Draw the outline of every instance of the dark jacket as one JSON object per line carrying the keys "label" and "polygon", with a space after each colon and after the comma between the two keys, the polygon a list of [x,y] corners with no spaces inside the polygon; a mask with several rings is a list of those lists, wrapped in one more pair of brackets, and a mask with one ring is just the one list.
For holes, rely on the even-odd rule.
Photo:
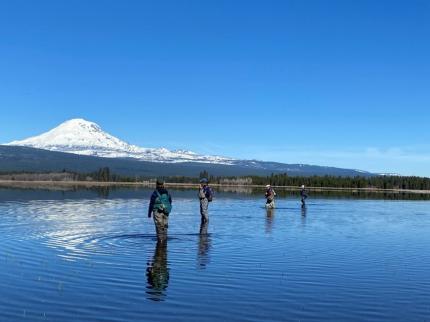
{"label": "dark jacket", "polygon": [[151,217],[151,215],[154,209],[155,200],[158,198],[157,190],[160,195],[164,194],[168,194],[170,203],[172,203],[172,199],[171,196],[165,188],[155,189],[151,196],[148,211],[148,217]]}
{"label": "dark jacket", "polygon": [[307,191],[306,190],[302,188],[300,192],[301,197],[303,198],[307,198],[308,196]]}

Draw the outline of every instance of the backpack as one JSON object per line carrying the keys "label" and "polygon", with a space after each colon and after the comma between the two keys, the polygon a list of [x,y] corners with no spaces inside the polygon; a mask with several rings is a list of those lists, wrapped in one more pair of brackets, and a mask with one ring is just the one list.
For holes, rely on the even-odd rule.
{"label": "backpack", "polygon": [[172,209],[172,206],[169,199],[169,195],[167,193],[161,194],[157,191],[156,190],[157,196],[157,197],[154,204],[154,209],[156,209],[160,212],[164,213],[165,215],[169,215]]}
{"label": "backpack", "polygon": [[213,194],[214,196],[213,190],[209,187],[208,186],[205,190],[205,195],[208,201],[208,202],[212,202],[213,200]]}

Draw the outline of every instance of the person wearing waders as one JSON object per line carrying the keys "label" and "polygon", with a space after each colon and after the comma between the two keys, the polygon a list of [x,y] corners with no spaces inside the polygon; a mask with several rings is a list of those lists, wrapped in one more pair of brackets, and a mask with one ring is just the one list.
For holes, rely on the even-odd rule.
{"label": "person wearing waders", "polygon": [[266,209],[274,209],[275,207],[275,199],[276,193],[272,187],[270,186],[272,185],[266,185],[266,190],[265,194],[266,200],[266,206],[265,204]]}
{"label": "person wearing waders", "polygon": [[208,185],[208,181],[205,177],[200,180],[200,183],[198,195],[200,202],[200,209],[201,219],[202,223],[207,223],[209,220],[208,209],[208,205],[212,200],[213,194],[212,190]]}
{"label": "person wearing waders", "polygon": [[164,180],[158,179],[156,183],[156,188],[151,196],[149,205],[148,214],[148,218],[152,218],[150,217],[153,216],[157,236],[158,240],[163,241],[167,238],[168,221],[168,217],[171,211],[172,207],[172,199],[170,195],[164,186]]}
{"label": "person wearing waders", "polygon": [[302,185],[300,190],[301,202],[303,209],[306,206],[305,201],[308,197],[308,195],[304,185]]}

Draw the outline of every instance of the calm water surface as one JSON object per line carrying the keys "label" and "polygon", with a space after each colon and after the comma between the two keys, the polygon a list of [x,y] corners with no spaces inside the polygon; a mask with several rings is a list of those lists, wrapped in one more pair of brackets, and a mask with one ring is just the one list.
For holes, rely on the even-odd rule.
{"label": "calm water surface", "polygon": [[97,195],[86,191],[56,192],[0,189],[0,277],[2,288],[0,295],[0,321],[44,320],[51,321],[309,321],[430,321],[430,201],[396,201],[349,199],[311,196],[306,209],[302,210],[295,196],[284,196],[277,201],[278,209],[271,213],[262,208],[264,201],[259,196],[246,194],[220,193],[210,207],[210,224],[200,227],[198,204],[194,191],[173,191],[174,211],[170,217],[169,237],[166,244],[157,243],[153,222],[146,217],[149,191],[144,189]]}

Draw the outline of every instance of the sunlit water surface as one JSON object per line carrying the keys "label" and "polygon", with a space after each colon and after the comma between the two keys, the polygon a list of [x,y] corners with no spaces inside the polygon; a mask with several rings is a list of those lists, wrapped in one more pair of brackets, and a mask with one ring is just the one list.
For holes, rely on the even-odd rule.
{"label": "sunlit water surface", "polygon": [[169,221],[169,238],[165,244],[157,243],[153,222],[146,217],[150,190],[136,190],[131,194],[113,194],[102,197],[79,192],[9,191],[3,188],[0,203],[0,321],[42,320],[53,321],[339,321],[430,321],[430,201],[393,201],[348,199],[311,196],[306,209],[301,209],[298,199],[293,196],[282,197],[277,202],[278,209],[268,214],[263,207],[264,201],[257,195],[219,193],[210,207],[210,224],[201,228],[195,191],[173,191],[174,209]]}

